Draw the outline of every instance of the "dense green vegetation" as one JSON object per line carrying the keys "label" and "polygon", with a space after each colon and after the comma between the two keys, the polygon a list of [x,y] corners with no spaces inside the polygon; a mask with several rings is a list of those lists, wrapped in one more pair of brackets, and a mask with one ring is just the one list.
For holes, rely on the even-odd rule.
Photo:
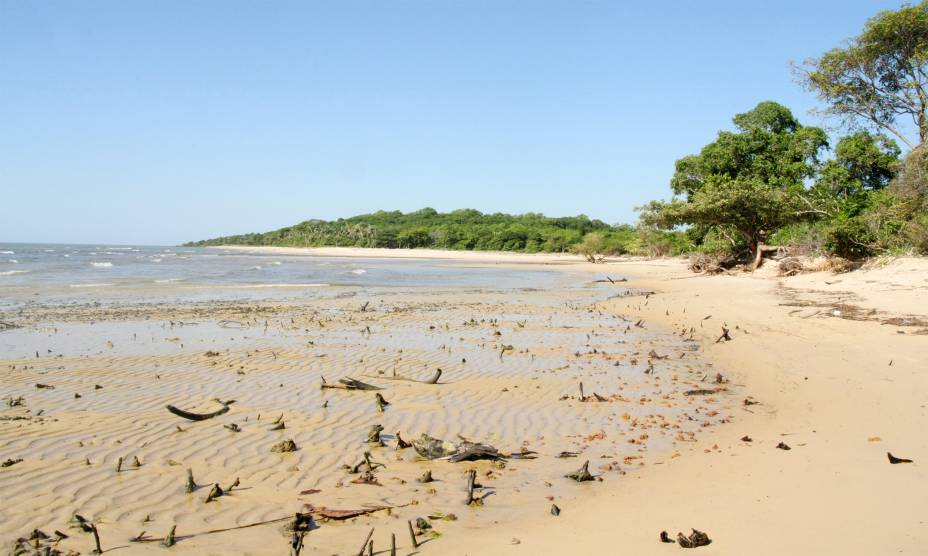
{"label": "dense green vegetation", "polygon": [[[862,34],[797,68],[802,83],[826,104],[825,115],[837,117],[849,134],[836,140],[833,150],[823,129],[801,125],[786,106],[764,101],[751,111],[734,116],[736,132],[722,131],[700,153],[679,159],[670,185],[675,196],[669,201],[654,201],[642,208],[642,221],[666,230],[685,226],[698,251],[755,258],[763,244],[785,245],[802,254],[827,254],[856,259],[879,254],[928,253],[928,77],[928,0],[915,5],[880,13],[866,23]],[[893,136],[910,149],[904,156],[896,141],[883,133]],[[905,131],[914,127],[914,137]]]}
{"label": "dense green vegetation", "polygon": [[656,231],[652,239],[643,242],[644,235],[629,226],[614,226],[583,216],[555,218],[533,213],[515,216],[504,214],[484,214],[474,209],[464,209],[442,214],[429,207],[415,212],[383,211],[332,221],[312,220],[270,232],[224,237],[188,244],[193,245],[223,245],[336,246],[398,248],[431,248],[461,250],[490,250],[528,252],[558,252],[583,251],[594,242],[596,253],[622,253],[637,252],[662,254],[665,250],[679,252],[683,247],[674,247],[674,240],[683,234]]}
{"label": "dense green vegetation", "polygon": [[577,252],[593,260],[596,255],[622,254],[663,255],[694,251],[756,262],[765,245],[787,246],[799,254],[825,254],[857,259],[878,254],[928,253],[928,0],[878,14],[864,25],[863,32],[846,43],[796,68],[801,83],[825,104],[824,115],[837,118],[847,134],[834,141],[820,128],[801,124],[788,108],[772,101],[760,102],[754,109],[733,116],[734,130],[723,130],[699,152],[677,160],[671,183],[672,199],[640,206],[641,218],[638,226],[610,225],[584,216],[551,218],[538,214],[483,214],[469,208],[442,214],[428,208],[411,213],[379,212],[330,222],[313,220],[271,232],[226,237],[189,244],[194,245],[242,244],[247,245],[340,246],[541,252]]}

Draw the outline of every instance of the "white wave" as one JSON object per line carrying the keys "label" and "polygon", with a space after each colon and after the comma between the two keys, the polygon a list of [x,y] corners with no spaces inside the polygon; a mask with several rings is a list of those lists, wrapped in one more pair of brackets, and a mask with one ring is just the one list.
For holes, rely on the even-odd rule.
{"label": "white wave", "polygon": [[6,262],[10,264],[18,264],[18,260],[16,259],[8,259]]}
{"label": "white wave", "polygon": [[9,270],[11,271],[6,271],[0,272],[0,276],[9,276],[19,274],[27,273],[29,271],[23,270]]}
{"label": "white wave", "polygon": [[0,251],[0,254],[8,255],[12,255],[16,253],[15,252],[10,250],[3,250],[5,251]]}
{"label": "white wave", "polygon": [[163,259],[159,258],[154,258],[150,260],[152,261],[150,262],[158,263],[162,262]]}
{"label": "white wave", "polygon": [[110,262],[92,262],[90,263],[93,267],[98,268],[108,268],[113,266],[114,265]]}
{"label": "white wave", "polygon": [[182,278],[170,278],[166,279],[159,279],[153,281],[156,283],[168,283],[179,282],[185,280]]}
{"label": "white wave", "polygon": [[246,270],[261,270],[263,266],[257,265],[255,266],[254,266],[246,268]]}
{"label": "white wave", "polygon": [[232,288],[252,289],[275,288],[304,288],[327,287],[331,284],[323,283],[282,283],[280,284],[258,284],[235,286],[228,286]]}
{"label": "white wave", "polygon": [[71,255],[69,254],[64,254],[64,257],[69,258],[70,258]]}
{"label": "white wave", "polygon": [[269,264],[273,265],[280,265],[283,263],[280,261],[275,261]]}
{"label": "white wave", "polygon": [[364,269],[355,269],[350,271],[353,274],[358,275],[362,275],[366,273],[367,271]]}
{"label": "white wave", "polygon": [[56,250],[54,249],[45,249],[44,252],[49,253],[56,252]]}
{"label": "white wave", "polygon": [[84,288],[101,287],[105,287],[112,286],[115,284],[109,283],[90,283],[86,284],[70,284],[69,287],[74,288]]}

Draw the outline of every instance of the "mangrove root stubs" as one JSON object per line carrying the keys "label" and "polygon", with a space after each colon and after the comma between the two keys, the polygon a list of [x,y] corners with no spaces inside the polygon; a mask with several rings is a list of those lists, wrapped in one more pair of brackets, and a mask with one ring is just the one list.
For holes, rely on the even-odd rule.
{"label": "mangrove root stubs", "polygon": [[189,494],[193,492],[197,489],[197,485],[194,480],[192,469],[188,468],[187,471],[187,478],[185,488],[185,492]]}
{"label": "mangrove root stubs", "polygon": [[295,443],[291,438],[276,444],[271,448],[271,452],[278,453],[294,452],[298,449]]}
{"label": "mangrove root stubs", "polygon": [[595,478],[590,474],[588,469],[589,463],[587,459],[581,467],[581,468],[574,472],[566,474],[565,477],[572,479],[578,482],[591,481]]}
{"label": "mangrove root stubs", "polygon": [[375,393],[375,399],[379,412],[383,412],[386,407],[390,405],[390,403],[386,401],[380,393]]}
{"label": "mangrove root stubs", "polygon": [[481,500],[474,497],[474,489],[477,488],[476,479],[476,470],[470,469],[467,474],[467,497],[465,500],[465,505],[480,504]]}
{"label": "mangrove root stubs", "polygon": [[379,446],[384,446],[384,445],[381,439],[380,434],[384,429],[382,425],[377,424],[370,427],[367,437],[367,443]]}
{"label": "mangrove root stubs", "polygon": [[692,532],[689,536],[685,536],[682,532],[678,532],[677,541],[680,547],[685,548],[695,548],[711,544],[711,539],[703,532],[692,528]]}
{"label": "mangrove root stubs", "polygon": [[396,448],[397,450],[409,448],[413,445],[402,439],[399,431],[396,431],[396,437],[397,443]]}

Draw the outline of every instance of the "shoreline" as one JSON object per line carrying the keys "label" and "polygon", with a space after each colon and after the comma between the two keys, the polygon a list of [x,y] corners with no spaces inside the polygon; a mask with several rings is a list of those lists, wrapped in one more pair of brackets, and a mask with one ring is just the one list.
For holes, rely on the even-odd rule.
{"label": "shoreline", "polygon": [[[821,308],[856,303],[886,316],[899,309],[928,311],[928,260],[907,258],[894,261],[885,268],[835,275],[823,272],[778,279],[769,269],[742,276],[695,276],[675,261],[613,263],[606,266],[629,275],[628,286],[653,290],[646,303],[618,299],[605,304],[611,310],[672,332],[693,328],[708,361],[745,390],[756,405],[745,406],[732,424],[713,430],[691,451],[593,498],[581,508],[565,507],[558,518],[547,516],[509,526],[506,531],[485,531],[481,554],[540,554],[595,553],[666,554],[679,549],[659,542],[658,534],[665,529],[673,537],[694,528],[707,532],[713,543],[698,550],[704,555],[869,554],[923,554],[928,525],[921,515],[928,476],[923,466],[928,456],[926,397],[928,390],[928,318],[922,313],[923,322],[907,326],[857,320]],[[783,288],[801,291],[806,298],[790,305]],[[722,323],[728,324],[733,341],[716,343]],[[914,464],[890,465],[886,453],[915,460]],[[775,448],[782,441],[792,449]]]}
{"label": "shoreline", "polygon": [[589,264],[578,255],[569,253],[521,253],[517,252],[448,250],[432,249],[405,249],[342,247],[290,247],[230,245],[226,246],[204,246],[203,249],[219,249],[267,254],[352,258],[395,259],[435,259],[511,263],[564,264],[575,264],[580,265]]}
{"label": "shoreline", "polygon": [[[780,279],[771,265],[753,274],[705,276],[691,274],[683,259],[623,260],[591,265],[577,257],[480,252],[470,267],[515,264],[520,268],[560,268],[628,277],[614,288],[653,292],[646,296],[614,297],[596,304],[604,313],[642,322],[645,334],[658,333],[660,338],[691,336],[699,344],[698,360],[711,366],[706,374],[721,373],[738,393],[732,422],[703,430],[697,442],[680,442],[675,453],[648,459],[643,471],[576,486],[577,495],[556,499],[562,513],[556,517],[544,512],[482,527],[439,526],[444,534],[436,544],[425,544],[422,553],[501,555],[599,553],[663,554],[680,548],[660,543],[657,535],[665,529],[673,537],[694,527],[707,533],[714,543],[698,550],[708,555],[840,553],[844,554],[921,553],[928,526],[919,518],[928,476],[922,469],[928,455],[928,442],[921,433],[928,424],[925,395],[928,390],[928,314],[928,285],[928,259],[895,259],[884,267],[838,275],[821,272]],[[189,551],[233,550],[237,539],[234,534],[214,545],[189,545]],[[356,526],[385,528],[384,517],[361,518]],[[889,465],[885,452],[915,460],[915,464]],[[321,256],[378,257],[367,250],[351,249],[352,255],[315,253]],[[490,513],[509,495],[504,491],[487,502]],[[428,252],[424,258],[453,259],[457,252]],[[599,460],[598,446],[588,453],[592,470],[606,460]],[[315,418],[289,414],[288,420],[308,426]],[[327,551],[326,531],[315,534],[322,552]],[[730,330],[732,341],[717,342],[723,325]],[[253,534],[276,539],[278,533],[255,530]],[[261,365],[279,366],[276,354]],[[410,258],[403,252],[386,254],[394,258]],[[565,464],[549,465],[551,473]],[[775,448],[782,441],[792,449]],[[253,548],[242,553],[265,554]]]}

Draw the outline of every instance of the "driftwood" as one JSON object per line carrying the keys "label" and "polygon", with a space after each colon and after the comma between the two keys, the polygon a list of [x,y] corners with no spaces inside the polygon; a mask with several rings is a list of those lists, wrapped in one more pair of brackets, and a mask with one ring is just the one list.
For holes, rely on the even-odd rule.
{"label": "driftwood", "polygon": [[399,431],[397,431],[395,436],[397,441],[396,449],[398,450],[408,448],[413,445],[403,439],[402,439]]}
{"label": "driftwood", "polygon": [[272,446],[270,451],[276,453],[294,452],[298,449],[296,443],[291,439],[287,439]]}
{"label": "driftwood", "polygon": [[431,470],[426,470],[421,477],[420,477],[415,480],[419,483],[430,483],[434,481],[432,475]]}
{"label": "driftwood", "polygon": [[368,505],[364,508],[345,510],[325,508],[326,507],[315,507],[310,504],[303,505],[308,513],[327,519],[340,521],[385,510],[406,507],[413,503],[393,506],[380,506]]}
{"label": "driftwood", "polygon": [[172,405],[167,405],[166,409],[175,415],[193,421],[201,421],[213,418],[225,414],[230,410],[230,405],[236,400],[231,400],[224,402],[220,400],[216,399],[218,403],[222,404],[222,408],[214,412],[201,414],[190,412],[180,409]]}
{"label": "driftwood", "polygon": [[692,532],[689,536],[685,536],[682,532],[678,532],[677,541],[680,547],[685,548],[695,548],[711,544],[711,539],[703,532],[692,528]]}
{"label": "driftwood", "polygon": [[462,461],[486,459],[497,460],[506,458],[495,447],[485,444],[472,442],[465,440],[457,445],[431,437],[424,433],[419,438],[412,442],[414,448],[419,455],[427,459],[446,459],[453,463]]}
{"label": "driftwood", "polygon": [[887,452],[887,456],[890,463],[892,464],[909,463],[913,463],[913,460],[904,458],[899,458],[892,455],[891,453]]}
{"label": "driftwood", "polygon": [[326,389],[362,390],[382,390],[382,388],[349,377],[344,379],[339,379],[337,384],[328,383],[323,376],[322,381],[321,388]]}
{"label": "driftwood", "polygon": [[375,393],[375,399],[379,412],[383,412],[386,407],[390,405],[390,403],[386,401],[380,393]]}
{"label": "driftwood", "polygon": [[579,470],[566,474],[565,477],[572,479],[578,482],[591,481],[595,478],[590,474],[588,468],[590,461],[586,460]]}
{"label": "driftwood", "polygon": [[[158,542],[168,547],[174,545],[176,541],[207,535],[254,527],[268,524],[277,523],[293,519],[290,515],[284,517],[261,521],[243,525],[206,531],[179,536],[175,535],[176,531],[176,525],[172,527],[167,537],[159,538],[146,537],[142,534],[130,540],[132,542],[147,543]],[[296,514],[300,516],[305,514]]]}
{"label": "driftwood", "polygon": [[432,377],[426,380],[419,380],[399,375],[395,373],[391,376],[379,376],[375,377],[371,376],[371,378],[376,378],[384,380],[398,380],[414,382],[425,384],[438,384],[438,381],[442,374],[442,369],[438,368],[432,376]]}

